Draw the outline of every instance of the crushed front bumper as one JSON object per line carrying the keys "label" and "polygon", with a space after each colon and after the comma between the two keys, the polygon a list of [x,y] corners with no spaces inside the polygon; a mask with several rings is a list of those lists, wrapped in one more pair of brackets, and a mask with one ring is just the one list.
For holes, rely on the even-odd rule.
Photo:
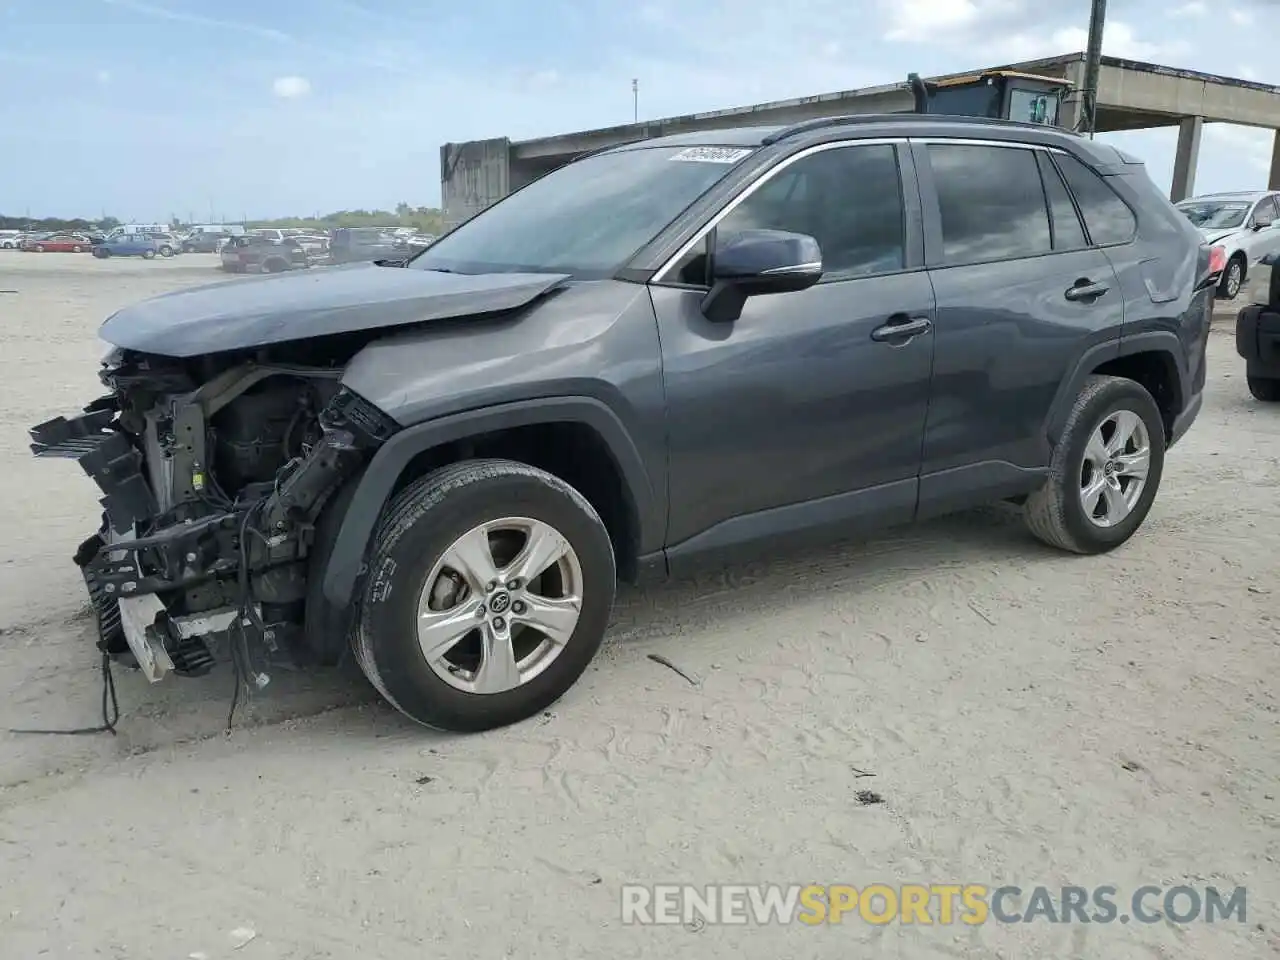
{"label": "crushed front bumper", "polygon": [[105,397],[87,406],[82,414],[69,418],[58,417],[30,429],[31,451],[37,457],[75,459],[102,492],[103,522],[100,531],[82,542],[74,555],[96,615],[99,649],[115,658],[131,658],[151,683],[171,672],[197,676],[211,669],[214,661],[206,645],[196,638],[229,628],[237,613],[231,609],[185,617],[169,617],[155,591],[183,584],[182,576],[142,576],[137,560],[137,549],[149,547],[171,572],[178,554],[198,560],[203,552],[196,547],[207,524],[196,523],[170,527],[157,536],[139,540],[135,530],[156,515],[156,503],[143,473],[143,458],[124,434],[110,426],[118,410],[112,397]]}

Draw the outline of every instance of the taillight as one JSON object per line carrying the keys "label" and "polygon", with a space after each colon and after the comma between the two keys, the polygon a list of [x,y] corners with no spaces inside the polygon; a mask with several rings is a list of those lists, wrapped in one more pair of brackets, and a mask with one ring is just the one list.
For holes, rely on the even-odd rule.
{"label": "taillight", "polygon": [[1209,267],[1210,274],[1220,274],[1225,270],[1227,261],[1225,248],[1221,246],[1215,245],[1210,248]]}

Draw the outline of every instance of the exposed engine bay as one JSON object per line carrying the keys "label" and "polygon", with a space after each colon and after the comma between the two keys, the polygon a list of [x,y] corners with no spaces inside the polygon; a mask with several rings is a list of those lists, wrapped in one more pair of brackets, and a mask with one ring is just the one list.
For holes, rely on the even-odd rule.
{"label": "exposed engine bay", "polygon": [[171,672],[195,677],[211,670],[224,643],[237,669],[251,684],[264,685],[268,675],[255,664],[283,647],[292,660],[303,644],[309,558],[314,548],[316,523],[326,504],[398,427],[393,420],[339,383],[349,352],[335,346],[319,351],[313,343],[304,358],[297,346],[284,357],[262,350],[181,360],[116,349],[105,359],[99,378],[110,391],[72,419],[57,418],[31,429],[32,449],[37,456],[75,458],[102,490],[103,522],[98,532],[81,544],[76,555],[97,614],[101,648],[107,655],[136,664],[153,683]]}

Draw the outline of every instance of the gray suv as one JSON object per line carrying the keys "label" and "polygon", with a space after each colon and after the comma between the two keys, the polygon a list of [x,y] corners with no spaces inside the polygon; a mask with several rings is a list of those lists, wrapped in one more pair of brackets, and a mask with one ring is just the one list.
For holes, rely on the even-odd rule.
{"label": "gray suv", "polygon": [[32,428],[35,454],[76,457],[103,491],[104,519],[75,555],[97,607],[103,654],[137,663],[150,678],[204,673],[225,649],[241,677],[261,683],[275,657],[332,665],[349,645],[367,677],[389,702],[419,723],[461,731],[500,727],[542,711],[572,686],[602,644],[618,577],[631,581],[1004,500],[1021,504],[1033,535],[1062,550],[1094,555],[1124,544],[1151,510],[1167,454],[1200,411],[1215,274],[1201,236],[1154,186],[1140,163],[1100,143],[1046,127],[929,116],[831,118],[784,128],[730,129],[637,142],[578,159],[505,198],[412,258],[177,292],[118,311],[103,324],[105,395],[76,416]]}

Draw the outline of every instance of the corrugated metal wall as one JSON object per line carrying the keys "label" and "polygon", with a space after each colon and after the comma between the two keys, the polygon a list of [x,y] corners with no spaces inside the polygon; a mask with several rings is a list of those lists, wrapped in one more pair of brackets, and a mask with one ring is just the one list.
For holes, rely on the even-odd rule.
{"label": "corrugated metal wall", "polygon": [[451,229],[506,195],[510,189],[510,141],[507,137],[458,144],[448,143],[441,147],[442,202],[446,229]]}

